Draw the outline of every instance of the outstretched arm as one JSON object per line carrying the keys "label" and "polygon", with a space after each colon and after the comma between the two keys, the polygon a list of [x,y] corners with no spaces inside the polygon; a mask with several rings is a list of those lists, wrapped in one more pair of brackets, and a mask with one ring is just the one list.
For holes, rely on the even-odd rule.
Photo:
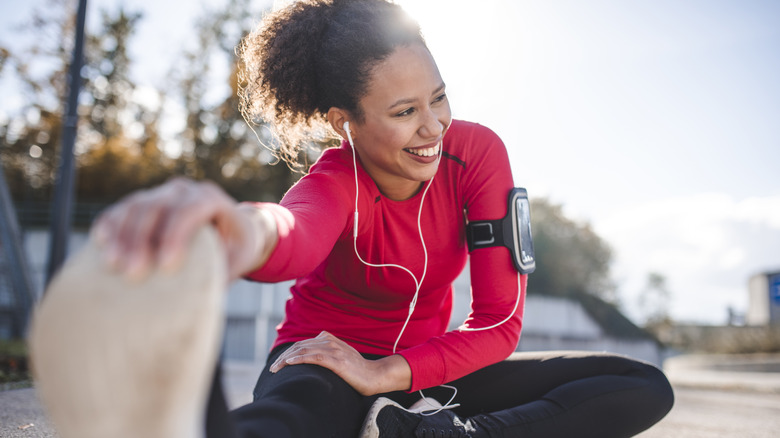
{"label": "outstretched arm", "polygon": [[92,235],[104,249],[107,263],[114,269],[136,279],[142,278],[151,270],[157,268],[173,270],[180,264],[189,241],[197,229],[204,224],[212,224],[219,233],[227,255],[227,264],[230,280],[234,280],[265,263],[277,242],[276,226],[272,216],[251,205],[239,204],[213,183],[177,178],[155,188],[134,193],[111,207],[97,219],[92,229]]}

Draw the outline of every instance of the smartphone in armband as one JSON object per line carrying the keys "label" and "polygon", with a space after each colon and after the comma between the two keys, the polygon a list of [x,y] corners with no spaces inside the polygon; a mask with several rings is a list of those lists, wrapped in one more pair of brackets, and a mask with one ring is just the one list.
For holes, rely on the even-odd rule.
{"label": "smartphone in armband", "polygon": [[530,205],[526,189],[522,188],[513,188],[510,192],[508,198],[507,213],[505,217],[497,220],[477,221],[468,222],[466,233],[469,252],[479,248],[498,246],[503,246],[509,249],[516,269],[523,274],[529,274],[535,270],[535,258],[531,227]]}

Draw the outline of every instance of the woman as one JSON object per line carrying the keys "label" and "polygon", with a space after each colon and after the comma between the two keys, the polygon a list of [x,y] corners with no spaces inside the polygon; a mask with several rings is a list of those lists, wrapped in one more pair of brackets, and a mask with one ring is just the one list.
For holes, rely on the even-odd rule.
{"label": "woman", "polygon": [[[213,223],[223,240],[230,277],[271,282],[297,278],[273,350],[254,391],[254,401],[227,416],[216,387],[209,416],[209,436],[268,437],[430,436],[629,437],[651,426],[669,411],[674,396],[663,374],[650,365],[613,355],[580,353],[514,353],[522,323],[526,276],[518,273],[506,248],[492,247],[468,251],[465,238],[466,221],[494,220],[507,214],[507,195],[514,185],[505,148],[497,135],[480,125],[452,120],[443,80],[417,26],[396,5],[380,0],[314,0],[297,2],[266,17],[259,29],[243,41],[240,52],[246,67],[243,109],[248,119],[272,120],[284,144],[283,155],[296,157],[303,133],[329,128],[343,139],[341,147],[327,150],[310,170],[285,196],[280,204],[237,204],[213,185],[179,180],[123,200],[100,218],[94,230],[114,268],[140,278],[153,267],[175,265],[185,251],[185,242],[202,224]],[[452,302],[452,284],[470,257],[473,312],[459,329],[447,332]],[[445,409],[433,409],[435,398]]]}

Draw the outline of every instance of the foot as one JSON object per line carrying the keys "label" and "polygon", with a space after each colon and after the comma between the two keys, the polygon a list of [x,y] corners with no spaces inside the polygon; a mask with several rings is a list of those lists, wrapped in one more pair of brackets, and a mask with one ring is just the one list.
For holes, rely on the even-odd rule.
{"label": "foot", "polygon": [[51,284],[33,318],[29,342],[37,391],[61,438],[199,437],[203,435],[205,407],[222,337],[224,292],[227,284],[225,257],[215,231],[207,226],[194,237],[185,263],[174,273],[154,271],[144,281],[132,281],[108,269],[100,251],[92,242],[68,260]]}
{"label": "foot", "polygon": [[463,420],[449,410],[443,410],[429,416],[406,409],[389,399],[380,397],[372,406],[367,416],[360,434],[360,438],[380,438],[397,437],[436,438],[441,437],[475,438],[488,437],[485,428],[472,419]]}

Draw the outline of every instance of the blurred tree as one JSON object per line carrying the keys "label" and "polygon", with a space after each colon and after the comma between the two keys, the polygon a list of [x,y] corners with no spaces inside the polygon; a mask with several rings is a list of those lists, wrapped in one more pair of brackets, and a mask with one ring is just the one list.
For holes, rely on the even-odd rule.
{"label": "blurred tree", "polygon": [[130,78],[131,62],[128,53],[129,42],[142,16],[140,13],[128,13],[120,6],[116,12],[101,11],[101,26],[98,32],[88,36],[85,53],[86,61],[81,73],[85,80],[81,109],[82,122],[79,133],[78,150],[79,177],[77,191],[79,199],[102,202],[110,202],[134,190],[159,184],[168,178],[172,171],[172,160],[164,154],[160,143],[159,126],[164,96],[160,91],[145,90],[155,98],[149,103],[138,98],[141,90]]}
{"label": "blurred tree", "polygon": [[[159,183],[170,174],[171,163],[161,152],[158,142],[157,126],[161,110],[143,105],[135,97],[136,87],[129,78],[131,63],[127,55],[127,45],[141,16],[137,13],[127,13],[120,7],[115,14],[102,11],[100,31],[87,37],[85,49],[85,65],[81,72],[84,83],[80,97],[79,118],[79,134],[76,147],[78,173],[76,198],[81,201],[110,202],[134,189]],[[27,103],[0,131],[0,149],[14,198],[18,200],[49,201],[54,179],[62,129],[62,105],[68,68],[71,57],[75,1],[51,0],[48,8],[35,10],[29,29],[34,38],[29,49],[12,54],[8,49],[0,50],[8,54],[6,64],[13,65]]]}
{"label": "blurred tree", "polygon": [[75,20],[75,2],[70,1],[70,8],[65,0],[51,0],[47,8],[36,8],[30,21],[19,27],[20,31],[35,36],[30,47],[13,51],[7,46],[0,47],[2,58],[0,73],[15,77],[22,106],[14,114],[8,114],[0,127],[0,161],[4,167],[9,188],[14,198],[39,201],[49,199],[57,160],[56,154],[62,130],[61,114],[69,56],[73,43]]}
{"label": "blurred tree", "polygon": [[612,255],[609,245],[593,231],[589,224],[576,222],[563,215],[562,206],[550,203],[547,199],[536,198],[531,200],[532,228],[536,258],[536,271],[529,276],[529,293],[563,296],[590,295],[599,297],[609,302],[616,303],[615,287],[610,277],[609,272]]}
{"label": "blurred tree", "polygon": [[54,112],[36,105],[30,105],[24,113],[15,116],[5,125],[0,127],[0,158],[6,174],[6,181],[14,199],[30,201],[41,201],[48,200],[51,193],[57,159],[56,152],[56,146],[60,141],[62,130],[62,119],[59,112]]}
{"label": "blurred tree", "polygon": [[[108,203],[131,191],[160,183],[173,174],[214,180],[235,197],[242,200],[278,200],[294,181],[302,175],[278,164],[272,150],[260,146],[274,144],[261,122],[257,130],[250,129],[238,111],[237,92],[239,66],[233,49],[254,24],[261,12],[250,10],[250,0],[232,0],[218,11],[205,11],[194,27],[192,44],[184,51],[182,60],[170,59],[172,84],[164,92],[136,86],[131,79],[132,62],[127,49],[142,15],[122,8],[101,12],[99,29],[88,36],[85,50],[84,85],[80,99],[79,137],[77,141],[77,200]],[[46,8],[35,11],[30,23],[21,28],[35,36],[26,50],[15,53],[0,43],[0,75],[12,72],[19,78],[27,105],[0,127],[0,152],[14,198],[20,200],[49,201],[55,172],[62,127],[62,104],[72,41],[76,2],[72,0],[51,0]],[[185,125],[176,138],[163,138],[162,127]],[[176,120],[181,111],[163,111],[176,105],[175,100],[182,106],[185,121]],[[311,158],[303,155],[302,163]]]}
{"label": "blurred tree", "polygon": [[645,326],[652,329],[657,329],[672,323],[670,315],[671,299],[671,294],[668,288],[665,276],[656,272],[650,272],[647,276],[645,285],[638,298],[638,303],[639,307],[643,313],[644,323]]}
{"label": "blurred tree", "polygon": [[0,74],[2,74],[5,64],[8,59],[10,55],[10,53],[8,49],[4,47],[0,47]]}
{"label": "blurred tree", "polygon": [[[251,10],[251,2],[247,0],[230,0],[227,5],[216,11],[205,11],[195,26],[195,45],[184,53],[184,59],[174,71],[181,102],[187,112],[186,127],[180,136],[182,153],[177,163],[177,172],[196,178],[205,178],[216,182],[237,199],[246,200],[279,200],[301,173],[292,171],[274,157],[272,148],[273,141],[260,123],[259,129],[251,129],[240,113],[237,93],[239,85],[238,72],[241,67],[235,53],[235,48],[241,38],[251,31],[260,12]],[[225,67],[226,77],[215,82],[212,78],[220,66]],[[214,98],[220,92],[222,97]]]}

